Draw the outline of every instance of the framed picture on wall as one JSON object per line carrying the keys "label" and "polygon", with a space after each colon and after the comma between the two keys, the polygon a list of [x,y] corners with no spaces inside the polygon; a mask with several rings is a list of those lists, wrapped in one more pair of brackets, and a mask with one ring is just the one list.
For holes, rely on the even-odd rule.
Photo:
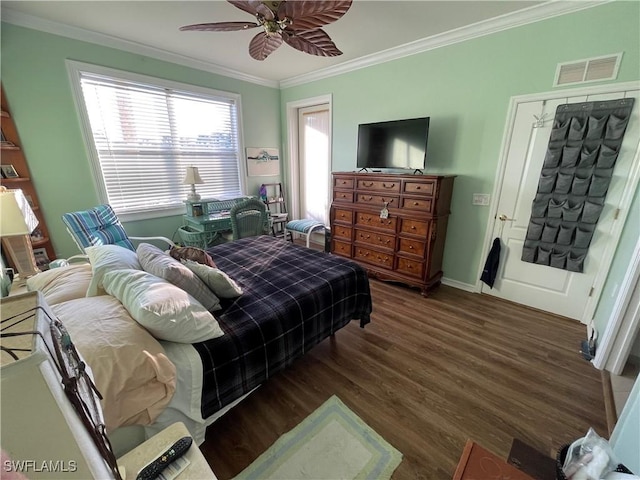
{"label": "framed picture on wall", "polygon": [[276,176],[280,174],[280,167],[279,150],[276,148],[257,148],[252,147],[246,148],[247,164],[247,170],[248,176]]}

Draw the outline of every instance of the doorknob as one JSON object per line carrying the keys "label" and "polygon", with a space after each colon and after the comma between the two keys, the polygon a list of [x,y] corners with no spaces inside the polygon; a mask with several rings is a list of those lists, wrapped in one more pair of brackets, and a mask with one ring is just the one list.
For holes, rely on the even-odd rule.
{"label": "doorknob", "polygon": [[505,221],[515,221],[515,219],[509,218],[508,218],[506,214],[502,214],[498,216],[498,218],[499,220],[504,222]]}

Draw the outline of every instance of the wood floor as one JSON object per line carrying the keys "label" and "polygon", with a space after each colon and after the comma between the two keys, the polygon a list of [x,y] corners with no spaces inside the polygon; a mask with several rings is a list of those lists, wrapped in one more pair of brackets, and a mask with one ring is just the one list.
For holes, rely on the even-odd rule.
{"label": "wood floor", "polygon": [[404,455],[402,462],[393,475],[394,479],[451,479],[467,438],[471,438],[503,458],[507,458],[513,438],[518,438],[548,455],[555,456],[558,447],[584,435],[591,425],[602,436],[608,437],[600,373],[578,355],[579,343],[585,336],[585,328],[580,323],[490,297],[442,286],[429,298],[423,298],[416,290],[371,280],[374,310],[371,323],[363,330],[354,322],[316,347],[287,370],[274,376],[242,403],[210,427],[201,449],[220,480],[231,478],[247,466],[280,436],[293,428],[332,395],[337,395],[343,402]]}

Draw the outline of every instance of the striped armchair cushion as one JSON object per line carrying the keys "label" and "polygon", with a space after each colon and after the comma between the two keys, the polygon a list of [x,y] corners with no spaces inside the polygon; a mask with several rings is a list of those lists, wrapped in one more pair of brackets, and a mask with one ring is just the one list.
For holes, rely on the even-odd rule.
{"label": "striped armchair cushion", "polygon": [[104,205],[97,206],[85,211],[66,213],[62,215],[62,219],[71,234],[82,249],[90,246],[112,244],[118,245],[133,251],[135,250],[122,225],[110,205]]}

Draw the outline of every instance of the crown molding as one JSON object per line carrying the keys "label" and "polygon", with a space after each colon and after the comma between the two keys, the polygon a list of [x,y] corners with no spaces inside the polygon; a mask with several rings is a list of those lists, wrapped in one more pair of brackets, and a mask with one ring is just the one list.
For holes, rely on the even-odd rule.
{"label": "crown molding", "polygon": [[2,8],[2,22],[10,23],[19,26],[41,31],[103,46],[113,48],[188,67],[268,87],[279,88],[278,81],[263,78],[250,75],[215,64],[194,59],[190,57],[169,52],[161,49],[84,29],[63,24],[15,11],[9,8]]}
{"label": "crown molding", "polygon": [[435,49],[525,25],[609,3],[615,0],[595,0],[573,1],[554,0],[549,2],[487,20],[412,42],[330,67],[310,73],[284,79],[279,82],[280,88],[288,88],[346,73]]}

